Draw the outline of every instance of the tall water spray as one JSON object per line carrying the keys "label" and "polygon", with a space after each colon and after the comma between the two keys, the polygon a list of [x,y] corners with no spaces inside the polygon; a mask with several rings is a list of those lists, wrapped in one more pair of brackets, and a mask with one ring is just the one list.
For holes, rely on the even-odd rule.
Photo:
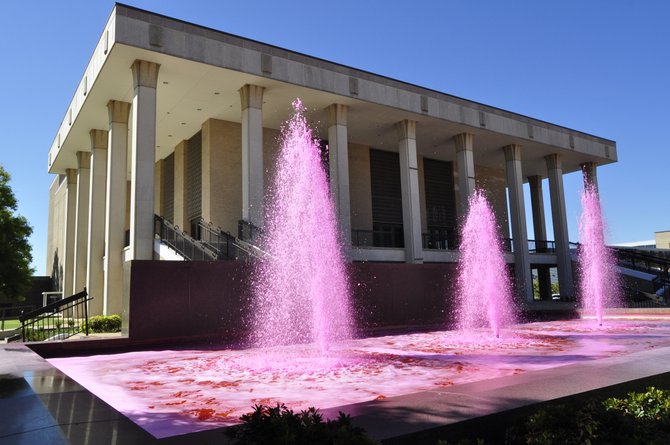
{"label": "tall water spray", "polygon": [[502,244],[498,231],[494,213],[483,192],[477,189],[470,198],[467,216],[461,230],[459,274],[457,285],[457,314],[458,329],[469,330],[480,327],[489,327],[495,336],[499,336],[501,327],[514,322],[515,306],[512,298],[508,272],[504,259]]}
{"label": "tall water spray", "polygon": [[604,240],[604,224],[598,192],[595,186],[587,181],[581,196],[582,212],[579,227],[580,240],[579,255],[580,281],[580,297],[582,307],[590,312],[595,313],[598,323],[602,325],[605,307],[614,305],[619,299],[618,274],[616,268],[616,262],[612,252],[606,247]]}
{"label": "tall water spray", "polygon": [[269,256],[257,265],[254,284],[251,327],[251,338],[254,345],[261,347],[283,344],[316,343],[320,353],[326,353],[332,341],[351,338],[353,329],[348,283],[336,217],[330,195],[327,177],[321,162],[319,143],[314,137],[304,115],[305,108],[298,98],[293,103],[293,117],[283,126],[276,173],[268,200],[264,240],[264,247]]}

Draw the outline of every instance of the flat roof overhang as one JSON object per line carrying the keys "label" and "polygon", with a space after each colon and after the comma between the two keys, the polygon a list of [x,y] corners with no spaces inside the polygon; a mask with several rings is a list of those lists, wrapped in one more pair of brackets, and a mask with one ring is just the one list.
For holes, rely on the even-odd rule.
{"label": "flat roof overhang", "polygon": [[248,83],[265,87],[263,110],[264,127],[278,129],[291,113],[291,102],[298,96],[308,108],[310,120],[319,136],[327,138],[328,117],[325,108],[334,102],[349,105],[348,136],[350,142],[391,151],[398,151],[397,134],[393,124],[404,119],[417,120],[417,149],[420,156],[443,160],[455,160],[454,134],[467,132],[475,134],[474,160],[477,165],[500,169],[506,167],[502,146],[514,143],[522,145],[524,176],[546,175],[545,155],[561,153],[564,173],[580,170],[580,163],[592,161],[600,165],[616,162],[616,142],[503,110],[377,75],[123,5],[116,4],[49,152],[49,172],[63,174],[67,168],[76,168],[76,151],[90,151],[90,129],[108,129],[107,101],[114,100],[132,102],[133,88],[130,66],[137,58],[161,64],[157,89],[156,160],[169,156],[178,143],[199,131],[203,122],[210,118],[239,122],[241,114],[239,88]]}

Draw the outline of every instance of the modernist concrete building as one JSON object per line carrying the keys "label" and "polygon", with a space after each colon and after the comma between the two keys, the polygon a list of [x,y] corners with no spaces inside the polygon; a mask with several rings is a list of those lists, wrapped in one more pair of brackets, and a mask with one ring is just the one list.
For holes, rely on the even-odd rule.
{"label": "modernist concrete building", "polygon": [[[48,152],[48,169],[55,177],[50,193],[48,267],[66,296],[86,287],[95,299],[90,303],[93,314],[121,312],[133,260],[161,259],[155,233],[154,215],[158,215],[199,239],[198,221],[203,220],[236,235],[241,219],[252,226],[263,227],[264,197],[272,172],[280,125],[291,115],[291,102],[299,96],[310,111],[309,119],[328,147],[329,179],[351,262],[456,263],[456,232],[470,195],[477,186],[485,189],[496,210],[503,238],[512,238],[506,260],[513,264],[518,295],[532,301],[531,268],[538,268],[543,297],[549,297],[549,267],[557,267],[562,296],[575,295],[563,187],[563,174],[581,170],[595,179],[596,166],[617,162],[616,145],[613,141],[407,83],[119,4],[114,8]],[[543,188],[549,186],[552,215],[544,215]],[[526,206],[532,207],[534,233],[527,233]],[[555,239],[547,242],[545,219],[552,218]],[[531,201],[524,202],[523,184],[530,183]]]}

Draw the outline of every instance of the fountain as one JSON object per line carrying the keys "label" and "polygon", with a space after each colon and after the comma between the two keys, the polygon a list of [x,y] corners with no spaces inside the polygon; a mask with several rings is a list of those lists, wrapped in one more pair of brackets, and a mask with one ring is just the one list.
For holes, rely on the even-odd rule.
{"label": "fountain", "polygon": [[326,353],[334,341],[352,338],[353,329],[346,270],[338,234],[338,225],[330,195],[328,180],[320,159],[319,141],[314,138],[304,114],[306,109],[297,98],[292,104],[294,112],[290,120],[283,127],[276,174],[271,189],[266,219],[264,246],[268,256],[257,265],[253,290],[254,318],[250,321],[251,343],[257,347],[264,347],[302,343],[315,344],[321,356]]}
{"label": "fountain", "polygon": [[596,188],[592,183],[586,181],[581,197],[582,213],[579,226],[580,242],[579,254],[580,276],[580,297],[583,309],[594,313],[599,325],[603,325],[604,309],[609,306],[614,306],[618,301],[618,274],[616,268],[616,262],[612,252],[605,246],[604,237],[604,225],[598,192]]}
{"label": "fountain", "polygon": [[[135,351],[86,357],[52,358],[48,361],[159,439],[234,424],[256,404],[284,403],[293,411],[313,406],[333,412],[340,407],[355,415],[358,404],[365,402],[365,409],[389,409],[419,415],[423,424],[427,404],[421,393],[430,395],[431,407],[451,386],[568,365],[670,346],[670,316],[644,314],[613,321],[603,328],[595,328],[583,320],[535,323],[514,326],[514,332],[489,342],[455,331],[420,332],[352,339],[353,324],[346,275],[325,173],[320,162],[318,146],[306,122],[303,105],[296,100],[293,117],[284,128],[276,178],[272,187],[263,247],[269,255],[258,266],[252,287],[255,318],[248,320],[253,348],[222,347],[151,351]],[[514,322],[515,311],[508,274],[493,212],[482,191],[476,191],[470,199],[468,215],[461,232],[461,259],[458,283],[458,327],[464,330],[488,328],[498,338],[503,327]],[[584,255],[603,247],[600,216],[597,197],[585,194],[589,216],[583,226],[591,237],[582,236]],[[584,257],[583,264],[603,264],[602,256],[595,260]],[[380,417],[382,422],[397,422],[395,415]],[[588,270],[582,284],[593,286]],[[383,399],[412,394],[419,395],[387,401]],[[598,298],[601,303],[608,294],[600,291]],[[609,283],[598,281],[601,291]]]}
{"label": "fountain", "polygon": [[514,303],[511,295],[508,272],[504,259],[503,250],[496,223],[495,216],[482,190],[475,190],[469,200],[469,208],[466,219],[461,230],[459,275],[457,285],[457,327],[462,330],[469,330],[480,327],[488,327],[496,337],[499,337],[501,327],[514,322]]}

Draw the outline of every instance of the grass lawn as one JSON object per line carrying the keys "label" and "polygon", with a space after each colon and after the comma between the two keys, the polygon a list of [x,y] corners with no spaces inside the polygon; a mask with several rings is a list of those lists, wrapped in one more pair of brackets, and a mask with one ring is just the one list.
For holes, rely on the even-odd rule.
{"label": "grass lawn", "polygon": [[[21,326],[21,324],[18,319],[5,319],[4,322],[4,330],[12,330],[16,328]],[[0,322],[0,328],[2,328],[2,324],[3,322],[1,320]]]}

